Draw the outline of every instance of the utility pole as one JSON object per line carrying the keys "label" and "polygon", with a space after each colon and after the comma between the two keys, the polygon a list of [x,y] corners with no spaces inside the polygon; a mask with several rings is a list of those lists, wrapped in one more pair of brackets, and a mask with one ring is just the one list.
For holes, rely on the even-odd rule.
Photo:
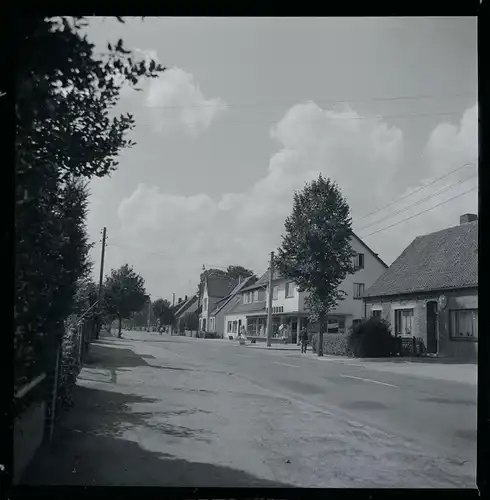
{"label": "utility pole", "polygon": [[[198,331],[199,333],[201,326],[200,321],[200,317],[201,313],[199,312],[200,310],[201,304],[202,286],[205,277],[201,279],[200,280],[199,287],[198,300],[197,315],[198,323],[197,327],[196,336],[198,336]],[[204,274],[205,270],[205,265],[203,265],[202,267],[202,271]]]}
{"label": "utility pole", "polygon": [[99,279],[98,302],[98,321],[96,333],[96,339],[99,339],[100,330],[102,326],[102,300],[103,284],[104,266],[105,252],[107,232],[106,227],[104,227],[102,233],[102,243],[101,256],[100,275]]}
{"label": "utility pole", "polygon": [[269,288],[268,303],[267,326],[267,347],[271,347],[272,329],[272,309],[273,289],[272,285],[273,281],[273,266],[274,252],[271,252],[270,256],[269,275]]}
{"label": "utility pole", "polygon": [[151,314],[151,299],[149,295],[148,296],[148,313],[147,324],[147,328],[148,332],[150,332]]}

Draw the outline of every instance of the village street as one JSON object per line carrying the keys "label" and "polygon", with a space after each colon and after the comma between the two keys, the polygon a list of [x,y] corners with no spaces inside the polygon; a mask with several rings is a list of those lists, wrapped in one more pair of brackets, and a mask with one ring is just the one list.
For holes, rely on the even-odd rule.
{"label": "village street", "polygon": [[22,484],[63,484],[180,486],[212,486],[383,487],[475,487],[476,462],[476,366],[456,367],[465,375],[460,381],[444,380],[437,374],[452,367],[433,366],[433,376],[427,367],[414,362],[407,368],[392,370],[385,364],[322,358],[294,351],[269,350],[239,345],[233,341],[188,338],[137,332],[124,332],[123,339],[104,337],[92,345],[89,358],[78,379],[74,407],[62,416],[51,449],[40,453],[26,471]]}

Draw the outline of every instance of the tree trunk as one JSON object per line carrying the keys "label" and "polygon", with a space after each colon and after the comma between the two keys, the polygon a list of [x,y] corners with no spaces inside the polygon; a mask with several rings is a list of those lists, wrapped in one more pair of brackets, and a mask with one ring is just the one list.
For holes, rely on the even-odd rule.
{"label": "tree trunk", "polygon": [[120,316],[118,316],[118,338],[121,338],[122,334],[121,330],[122,328],[122,317]]}
{"label": "tree trunk", "polygon": [[325,322],[325,315],[323,314],[319,316],[319,327],[318,348],[318,357],[323,356],[323,334]]}

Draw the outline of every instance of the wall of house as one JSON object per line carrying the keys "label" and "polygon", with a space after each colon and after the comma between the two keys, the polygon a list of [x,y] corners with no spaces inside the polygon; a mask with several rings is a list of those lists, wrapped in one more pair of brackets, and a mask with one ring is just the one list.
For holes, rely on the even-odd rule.
{"label": "wall of house", "polygon": [[[438,354],[442,357],[452,357],[463,360],[476,361],[478,350],[478,342],[467,340],[452,340],[450,333],[450,311],[456,309],[478,309],[478,292],[476,288],[471,290],[457,290],[445,292],[447,299],[447,305],[444,309],[438,308],[437,326],[438,330]],[[391,298],[377,299],[366,299],[367,317],[371,315],[371,310],[382,310],[382,318],[388,321],[392,326],[392,332],[394,327],[394,310],[401,308],[414,308],[414,329],[413,336],[421,338],[427,346],[427,313],[426,304],[430,301],[437,301],[441,294],[440,292],[415,295],[413,294]]]}
{"label": "wall of house", "polygon": [[[349,327],[354,319],[360,319],[365,317],[365,311],[363,299],[354,299],[354,283],[363,283],[366,291],[387,269],[357,238],[351,238],[351,246],[356,252],[364,254],[364,268],[357,270],[354,274],[348,275],[342,283],[339,288],[347,293],[346,298],[338,303],[337,307],[330,313],[345,316],[346,322],[346,327]],[[274,281],[273,285],[279,285],[278,298],[273,300],[273,307],[283,306],[283,312],[306,312],[305,300],[309,292],[298,292],[296,288],[294,298],[285,298],[285,289],[286,279]],[[268,291],[266,294],[266,302],[268,299]]]}
{"label": "wall of house", "polygon": [[[273,299],[272,307],[283,307],[283,313],[292,312],[296,312],[300,311],[300,295],[304,295],[304,292],[299,293],[295,286],[294,289],[294,293],[293,297],[286,298],[286,286],[287,280],[283,279],[273,281],[273,287],[278,286],[278,290],[277,299]],[[265,293],[266,307],[268,306],[268,288]]]}
{"label": "wall of house", "polygon": [[226,339],[229,335],[233,335],[236,339],[236,336],[237,338],[239,331],[237,327],[237,332],[228,333],[228,322],[231,321],[237,321],[241,320],[241,325],[243,325],[246,329],[247,327],[247,320],[246,315],[242,314],[226,314],[224,317],[224,322],[223,326],[224,330],[224,336]]}
{"label": "wall of house", "polygon": [[375,282],[387,269],[357,238],[351,238],[351,246],[356,252],[364,254],[364,268],[358,270],[353,274],[348,275],[340,285],[339,289],[347,293],[345,299],[339,302],[337,306],[332,312],[332,314],[343,314],[352,315],[352,319],[360,319],[365,317],[364,303],[362,299],[354,299],[354,283],[363,283],[365,286],[365,290],[372,286]]}

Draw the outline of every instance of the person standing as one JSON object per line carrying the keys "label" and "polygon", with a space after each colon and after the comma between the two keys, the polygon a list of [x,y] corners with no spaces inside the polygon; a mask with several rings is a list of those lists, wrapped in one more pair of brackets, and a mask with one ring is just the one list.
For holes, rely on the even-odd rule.
{"label": "person standing", "polygon": [[308,337],[308,333],[306,328],[303,328],[301,331],[300,335],[301,345],[301,353],[306,353],[307,351]]}

